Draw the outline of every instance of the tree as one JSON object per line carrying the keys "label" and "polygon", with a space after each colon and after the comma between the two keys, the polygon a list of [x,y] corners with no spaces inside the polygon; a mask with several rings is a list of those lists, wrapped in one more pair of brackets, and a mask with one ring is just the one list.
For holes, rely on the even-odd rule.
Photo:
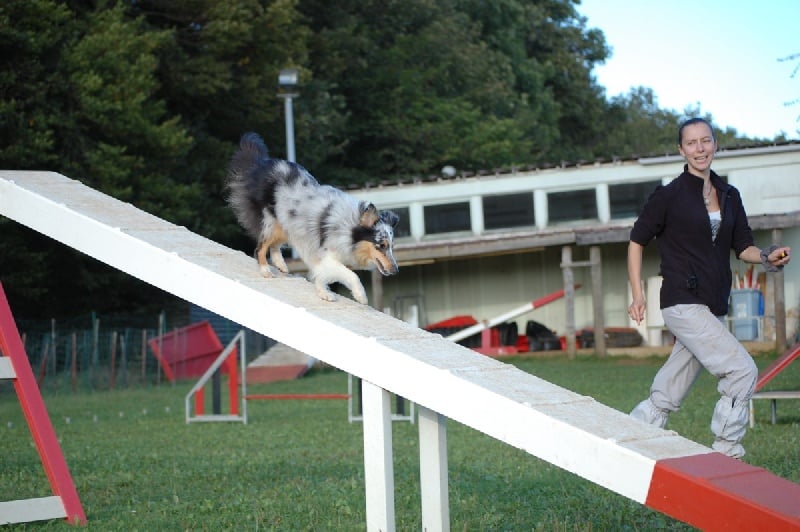
{"label": "tree", "polygon": [[9,0],[0,4],[0,166],[7,168],[31,169],[38,168],[56,168],[60,159],[55,148],[55,128],[66,119],[63,104],[70,92],[67,85],[58,81],[63,78],[60,51],[72,42],[75,26],[69,11],[63,4],[49,0]]}
{"label": "tree", "polygon": [[148,211],[178,223],[185,223],[190,217],[189,206],[203,194],[199,186],[179,178],[180,161],[188,155],[192,140],[179,116],[168,116],[166,103],[159,93],[160,83],[156,75],[159,63],[157,51],[171,42],[169,31],[154,32],[146,29],[141,18],[129,20],[121,4],[113,8],[91,12],[85,20],[86,30],[80,39],[63,54],[68,84],[74,89],[71,104],[77,119],[62,130],[60,152],[68,155],[68,171],[73,171],[90,185],[121,200],[131,202]]}
{"label": "tree", "polygon": [[[17,78],[3,81],[3,106],[11,111],[2,134],[15,139],[1,156],[8,167],[52,170],[83,179],[87,184],[167,218],[180,221],[201,189],[174,181],[174,162],[185,156],[191,140],[176,117],[167,117],[164,102],[156,97],[158,82],[155,76],[157,60],[153,52],[167,41],[168,34],[146,32],[138,21],[127,21],[121,8],[91,10],[76,18],[62,6],[46,2],[11,2],[2,7],[8,23],[3,25],[13,43],[14,62],[7,72],[18,73]],[[95,261],[4,221],[6,237],[0,245],[17,251],[0,252],[0,273],[11,278],[9,296],[19,297],[25,310],[55,313],[95,294],[87,303],[99,309],[148,303],[155,291],[142,289],[132,278],[111,271]],[[57,289],[60,295],[43,305],[40,298]]]}
{"label": "tree", "polygon": [[593,66],[605,60],[610,53],[600,30],[586,28],[586,19],[577,13],[573,2],[562,0],[540,0],[536,1],[502,0],[491,2],[476,0],[463,0],[458,3],[473,20],[481,24],[483,40],[494,50],[511,59],[514,92],[524,96],[530,112],[526,119],[525,139],[532,139],[533,149],[525,162],[530,163],[554,162],[594,157],[592,147],[603,134],[599,127],[606,108],[603,88],[597,85],[591,74]]}
{"label": "tree", "polygon": [[338,2],[335,7],[316,1],[301,2],[300,8],[309,20],[313,36],[310,54],[317,79],[338,80],[329,90],[344,101],[347,109],[346,143],[325,162],[323,170],[337,182],[357,181],[390,175],[415,175],[436,171],[447,163],[463,168],[486,168],[526,159],[531,148],[525,137],[526,128],[521,119],[530,117],[525,99],[514,93],[510,61],[497,51],[489,49],[481,39],[480,26],[460,10],[457,2],[429,2],[417,0],[402,2]]}
{"label": "tree", "polygon": [[[62,4],[47,0],[9,0],[0,5],[0,167],[10,169],[58,169],[59,155],[55,148],[57,125],[68,120],[62,104],[69,96],[68,86],[58,82],[61,77],[60,51],[71,43],[74,27],[70,11]],[[36,315],[37,308],[47,301],[49,285],[48,280],[53,258],[52,247],[47,239],[4,218],[0,218],[0,277],[13,307],[28,315]]]}
{"label": "tree", "polygon": [[[204,193],[192,203],[187,226],[203,235],[229,244],[243,242],[242,234],[225,203],[223,185],[227,164],[242,133],[252,130],[261,133],[275,156],[284,156],[282,106],[276,94],[278,70],[287,66],[301,67],[304,85],[311,82],[309,72],[305,69],[308,32],[292,0],[261,2],[254,0],[236,0],[225,2],[206,0],[175,2],[160,0],[143,0],[131,4],[128,16],[142,19],[153,32],[170,32],[171,44],[158,49],[159,65],[160,97],[164,98],[170,116],[179,117],[194,141],[174,173],[187,187],[196,186]],[[329,112],[323,104],[324,98],[316,98],[315,116],[324,123],[336,124],[337,118],[327,119]]]}
{"label": "tree", "polygon": [[676,130],[681,118],[677,113],[659,108],[656,97],[651,88],[638,87],[630,90],[629,94],[616,96],[609,101],[609,107],[605,119],[605,128],[606,134],[600,141],[595,149],[597,153],[606,154],[607,157],[621,157],[659,155],[676,152],[677,148]]}
{"label": "tree", "polygon": [[[300,69],[299,98],[295,99],[295,126],[298,160],[323,182],[345,186],[436,173],[447,164],[465,172],[512,166],[673,151],[675,127],[682,113],[660,109],[651,90],[642,87],[609,101],[590,72],[610,54],[602,34],[576,12],[574,0],[344,0],[333,2],[318,0],[147,0],[102,2],[39,0],[8,0],[0,4],[0,160],[4,168],[56,170],[212,239],[247,251],[253,247],[225,203],[223,183],[227,165],[241,134],[252,129],[264,135],[273,157],[285,157],[283,107],[276,93],[278,70],[290,66]],[[0,275],[27,311],[50,313],[81,310],[160,305],[165,296],[6,220],[0,220]],[[733,129],[719,132],[720,142],[744,142]]]}

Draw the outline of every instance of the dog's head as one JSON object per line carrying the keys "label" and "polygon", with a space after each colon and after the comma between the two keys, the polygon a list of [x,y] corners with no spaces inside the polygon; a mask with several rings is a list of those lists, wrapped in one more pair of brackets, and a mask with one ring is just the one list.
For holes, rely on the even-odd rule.
{"label": "dog's head", "polygon": [[399,221],[398,215],[392,211],[379,212],[373,203],[361,202],[359,206],[360,212],[359,226],[353,232],[353,238],[355,246],[355,255],[359,268],[371,270],[376,268],[383,276],[397,274],[399,268],[393,254],[394,229]]}

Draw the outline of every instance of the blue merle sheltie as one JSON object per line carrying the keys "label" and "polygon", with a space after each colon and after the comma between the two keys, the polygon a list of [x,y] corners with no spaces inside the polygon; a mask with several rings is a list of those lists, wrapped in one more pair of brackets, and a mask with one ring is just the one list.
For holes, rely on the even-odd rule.
{"label": "blue merle sheltie", "polygon": [[285,274],[289,271],[279,248],[288,241],[309,269],[309,277],[315,284],[319,297],[328,301],[336,301],[336,295],[328,288],[334,282],[342,283],[351,291],[355,300],[367,304],[366,290],[352,269],[369,270],[377,269],[383,276],[398,273],[398,266],[393,254],[394,229],[399,219],[393,211],[379,212],[373,204],[358,199],[336,188],[320,184],[303,166],[283,160],[270,158],[265,143],[258,134],[250,132],[242,136],[239,149],[232,157],[227,178],[228,202],[241,225],[257,242],[255,253],[262,275],[271,278],[274,274],[267,261],[267,254],[274,268]]}

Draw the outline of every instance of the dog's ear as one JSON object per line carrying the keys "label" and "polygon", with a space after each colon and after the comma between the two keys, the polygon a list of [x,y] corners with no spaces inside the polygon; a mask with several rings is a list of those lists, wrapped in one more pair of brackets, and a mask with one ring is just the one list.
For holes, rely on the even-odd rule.
{"label": "dog's ear", "polygon": [[380,219],[385,223],[395,229],[399,221],[399,216],[395,212],[391,211],[382,211],[380,214]]}
{"label": "dog's ear", "polygon": [[379,216],[378,211],[374,204],[361,201],[359,205],[360,213],[360,226],[372,228],[378,220]]}

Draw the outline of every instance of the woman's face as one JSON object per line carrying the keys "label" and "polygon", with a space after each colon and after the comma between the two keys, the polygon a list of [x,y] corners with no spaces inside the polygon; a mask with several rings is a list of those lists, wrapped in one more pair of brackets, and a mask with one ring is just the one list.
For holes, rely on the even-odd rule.
{"label": "woman's face", "polygon": [[688,165],[689,172],[694,175],[703,176],[707,176],[716,150],[716,143],[711,130],[707,124],[701,123],[696,123],[684,127],[679,151],[686,161]]}

